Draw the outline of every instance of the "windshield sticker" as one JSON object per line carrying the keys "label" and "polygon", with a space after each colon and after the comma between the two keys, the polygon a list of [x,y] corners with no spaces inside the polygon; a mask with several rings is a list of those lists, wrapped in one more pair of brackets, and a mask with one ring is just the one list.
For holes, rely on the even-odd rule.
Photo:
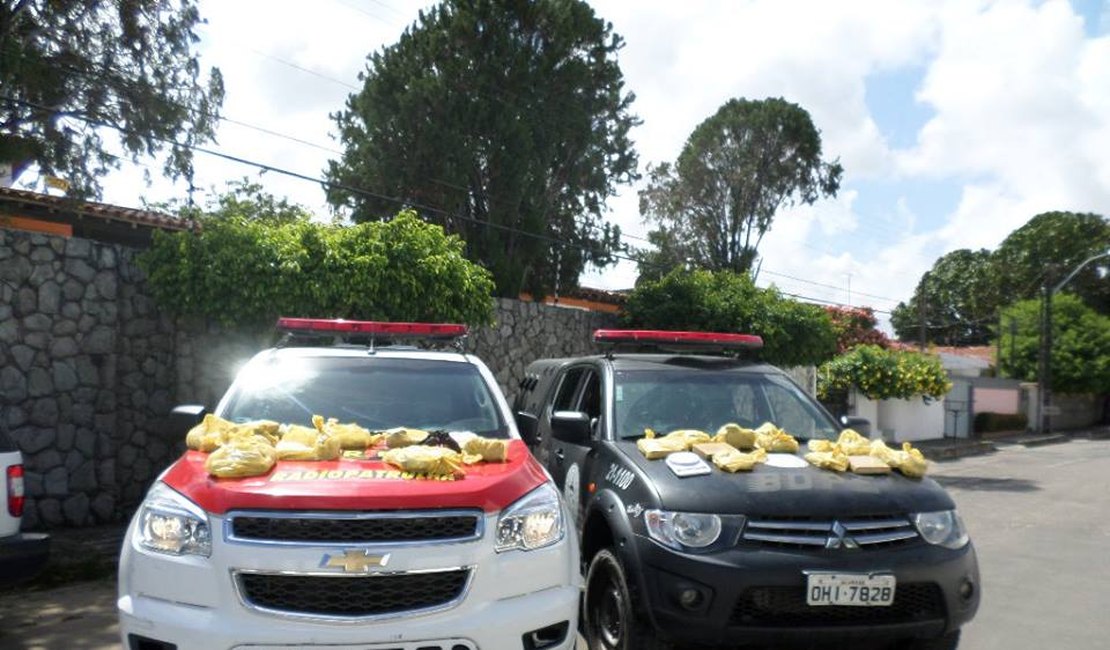
{"label": "windshield sticker", "polygon": [[623,386],[617,386],[615,390],[615,402],[623,402]]}
{"label": "windshield sticker", "polygon": [[574,462],[568,469],[565,476],[564,493],[564,498],[571,513],[576,523],[579,517],[580,503],[580,473],[579,466]]}
{"label": "windshield sticker", "polygon": [[612,483],[620,489],[625,490],[631,485],[635,478],[635,476],[632,471],[619,465],[614,464],[609,467],[604,480]]}
{"label": "windshield sticker", "polygon": [[360,480],[419,480],[452,481],[457,479],[452,475],[435,475],[394,470],[375,470],[367,469],[359,470],[352,469],[348,470],[325,470],[321,471],[313,470],[276,470],[269,479],[272,482],[321,481]]}

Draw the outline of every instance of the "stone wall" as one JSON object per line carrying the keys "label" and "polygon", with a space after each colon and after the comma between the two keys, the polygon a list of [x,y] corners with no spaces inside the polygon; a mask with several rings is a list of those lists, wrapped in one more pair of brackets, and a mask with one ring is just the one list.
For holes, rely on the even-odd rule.
{"label": "stone wall", "polygon": [[[272,334],[252,335],[208,323],[171,317],[160,311],[149,295],[133,249],[79,238],[62,238],[0,229],[0,428],[9,433],[23,452],[26,471],[26,528],[83,526],[122,520],[129,516],[154,478],[181,452],[182,441],[166,439],[165,418],[175,404],[199,403],[213,408],[243,362],[272,342]],[[473,330],[466,347],[487,363],[510,399],[528,363],[541,356],[567,356],[592,352],[592,329],[614,325],[613,315],[502,299],[496,303],[496,325]]]}

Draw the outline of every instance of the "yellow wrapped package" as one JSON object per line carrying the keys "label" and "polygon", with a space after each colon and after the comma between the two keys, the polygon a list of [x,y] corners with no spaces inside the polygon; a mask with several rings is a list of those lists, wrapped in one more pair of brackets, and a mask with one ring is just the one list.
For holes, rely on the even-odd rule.
{"label": "yellow wrapped package", "polygon": [[719,468],[728,472],[747,471],[751,471],[756,464],[766,462],[767,456],[766,450],[762,449],[757,449],[749,453],[745,453],[737,450],[723,452],[716,454],[712,457],[712,462]]}
{"label": "yellow wrapped package", "polygon": [[683,451],[689,451],[694,444],[712,441],[712,437],[707,433],[699,430],[688,429],[674,430],[662,437],[665,439],[681,440],[684,445]]}
{"label": "yellow wrapped package", "polygon": [[921,451],[915,448],[908,442],[903,443],[901,451],[889,448],[881,439],[871,442],[870,455],[885,462],[891,467],[900,471],[903,475],[914,478],[921,478],[926,474],[928,463]]}
{"label": "yellow wrapped package", "polygon": [[831,449],[827,451],[815,451],[805,454],[805,460],[816,467],[842,472],[848,469],[849,465],[849,458],[838,445],[833,445]]}
{"label": "yellow wrapped package", "polygon": [[384,461],[406,472],[436,476],[462,477],[463,473],[462,467],[463,461],[462,454],[445,447],[433,447],[421,445],[408,446],[384,451],[379,454]]}
{"label": "yellow wrapped package", "polygon": [[386,446],[391,449],[406,447],[412,445],[420,445],[429,435],[428,431],[400,427],[384,431]]}
{"label": "yellow wrapped package", "polygon": [[346,450],[363,450],[376,444],[384,437],[380,434],[372,434],[366,429],[354,423],[340,424],[335,417],[326,419],[319,415],[313,415],[312,420],[313,424],[317,431],[329,437],[338,439],[340,448]]}
{"label": "yellow wrapped package", "polygon": [[654,431],[650,429],[645,429],[645,437],[637,440],[636,446],[647,459],[652,460],[662,458],[672,453],[689,450],[685,438],[667,436],[661,437],[657,437]]}
{"label": "yellow wrapped package", "polygon": [[871,445],[871,441],[852,429],[844,429],[840,433],[837,443],[845,454],[850,455],[869,455]]}
{"label": "yellow wrapped package", "polygon": [[186,444],[189,449],[207,452],[215,451],[224,441],[224,433],[235,427],[235,424],[211,413],[207,413],[201,422],[188,431],[186,438]]}
{"label": "yellow wrapped package", "polygon": [[812,452],[826,452],[831,451],[834,446],[832,441],[825,439],[813,439],[808,441],[807,448]]}
{"label": "yellow wrapped package", "polygon": [[508,441],[504,440],[487,438],[476,436],[466,441],[463,447],[463,452],[468,455],[480,456],[480,460],[488,462],[505,462],[507,459]]}
{"label": "yellow wrapped package", "polygon": [[282,438],[275,446],[279,460],[297,460],[304,461],[333,460],[339,457],[342,450],[340,446],[340,439],[327,437],[314,429],[298,425],[288,425]]}
{"label": "yellow wrapped package", "polygon": [[744,428],[735,423],[727,423],[718,429],[715,436],[713,437],[713,441],[726,443],[738,449],[745,450],[753,449],[756,445],[756,432],[751,429]]}
{"label": "yellow wrapped package", "polygon": [[756,446],[772,453],[796,453],[799,449],[799,444],[795,438],[770,422],[766,422],[756,429]]}
{"label": "yellow wrapped package", "polygon": [[234,439],[214,450],[205,461],[205,467],[209,474],[221,478],[247,477],[265,475],[272,469],[277,459],[275,448],[258,435]]}

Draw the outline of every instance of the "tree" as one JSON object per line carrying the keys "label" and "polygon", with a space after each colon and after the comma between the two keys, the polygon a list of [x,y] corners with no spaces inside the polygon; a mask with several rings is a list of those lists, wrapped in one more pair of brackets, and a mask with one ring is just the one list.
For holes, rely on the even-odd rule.
{"label": "tree", "polygon": [[[996,250],[994,259],[1001,295],[1008,297],[1010,301],[1038,297],[1046,284],[1053,285],[1065,278],[1070,271],[1091,256],[1110,250],[1110,221],[1100,215],[1057,211],[1039,214],[1009,235]],[[1110,269],[1110,260],[1105,259],[1087,266],[1068,283],[1064,290],[1078,295],[1091,307],[1103,315],[1110,315],[1110,283],[1105,278]]]}
{"label": "tree", "polygon": [[[762,100],[731,99],[692,132],[676,162],[649,167],[649,184],[640,194],[640,213],[670,235],[653,243],[675,250],[661,250],[662,261],[681,259],[688,267],[746,272],[753,266],[759,244],[780,208],[798,203],[811,204],[823,196],[836,196],[843,170],[839,163],[821,161],[821,138],[807,111],[778,97]],[[651,274],[659,270],[644,269]]]}
{"label": "tree", "polygon": [[823,364],[818,372],[818,395],[823,399],[854,387],[871,400],[923,398],[927,400],[943,398],[951,389],[952,385],[938,357],[909,350],[897,350],[885,349],[876,345],[862,345]]}
{"label": "tree", "polygon": [[998,276],[995,269],[992,253],[986,249],[977,250],[959,249],[940,257],[929,271],[923,275],[908,303],[900,302],[892,313],[891,322],[897,336],[902,341],[920,341],[923,302],[926,339],[928,343],[959,346],[988,344],[993,338],[1000,300]]}
{"label": "tree", "polygon": [[492,319],[492,281],[487,271],[463,258],[463,242],[456,236],[446,235],[440,226],[425,223],[407,210],[391,220],[348,226],[319,224],[306,219],[277,222],[229,214],[203,219],[199,232],[155,233],[153,246],[139,257],[157,303],[171,313],[217,319],[226,324],[269,327],[279,315],[382,320],[463,322],[487,325]]}
{"label": "tree", "polygon": [[631,327],[661,329],[749,333],[763,336],[764,344],[760,357],[774,364],[784,366],[815,365],[831,357],[835,350],[836,340],[829,315],[819,307],[784,298],[775,288],[757,288],[749,275],[724,271],[716,272],[676,269],[658,281],[641,282],[630,294],[624,308],[624,322]]}
{"label": "tree", "polygon": [[265,191],[261,185],[244,176],[241,180],[228,181],[224,191],[218,192],[213,189],[203,207],[193,206],[179,200],[153,204],[149,208],[161,212],[174,213],[183,218],[197,219],[202,221],[213,220],[240,219],[250,221],[260,221],[273,225],[278,225],[311,220],[313,216],[309,210],[303,206],[275,196]]}
{"label": "tree", "polygon": [[173,178],[192,175],[192,146],[212,139],[224,93],[221,75],[214,67],[202,81],[194,46],[198,40],[193,28],[201,21],[194,0],[130,0],[125,2],[21,0],[0,3],[0,163],[10,164],[17,175],[33,163],[45,174],[60,176],[69,182],[71,196],[100,196],[99,178],[119,165],[119,159],[107,150],[103,125],[117,130],[121,148],[133,158],[168,151],[164,171]]}
{"label": "tree", "polygon": [[557,284],[573,287],[586,263],[609,265],[619,245],[619,230],[602,221],[602,209],[617,183],[636,179],[636,157],[627,133],[639,121],[628,112],[634,95],[625,92],[616,56],[624,41],[583,2],[578,0],[446,0],[420,16],[396,43],[370,56],[362,90],[350,96],[344,110],[334,115],[345,151],[340,160],[330,161],[325,175],[334,183],[327,195],[333,206],[349,208],[356,223],[378,219],[394,210],[399,199],[467,241],[467,256],[492,270],[500,295],[515,297],[522,288],[541,296]]}
{"label": "tree", "polygon": [[838,354],[842,354],[861,345],[873,345],[883,348],[890,348],[890,341],[886,335],[877,329],[877,320],[872,309],[868,307],[852,308],[853,307],[826,306],[825,311],[829,314],[836,337]]}
{"label": "tree", "polygon": [[[1051,362],[1051,382],[1053,393],[1106,393],[1110,384],[1110,317],[1098,313],[1076,296],[1064,293],[1054,296],[1052,304],[1053,340]],[[1003,311],[1003,322],[1014,321],[1013,336],[1009,327],[1002,328],[1000,366],[1005,375],[1028,381],[1036,381],[1038,377],[1042,302],[1039,298],[1017,302]]]}

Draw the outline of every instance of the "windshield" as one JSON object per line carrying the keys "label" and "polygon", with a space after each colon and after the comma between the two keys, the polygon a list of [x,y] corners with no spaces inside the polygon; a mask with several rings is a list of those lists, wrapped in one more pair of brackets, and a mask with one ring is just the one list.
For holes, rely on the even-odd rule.
{"label": "windshield", "polygon": [[732,422],[748,428],[754,428],[768,421],[800,439],[822,438],[835,439],[840,430],[812,399],[787,378],[781,375],[745,373],[732,370],[688,369],[615,371],[614,399],[615,431],[618,438],[626,439],[643,437],[645,427],[664,434],[677,429],[695,429],[713,433],[722,425]]}
{"label": "windshield", "polygon": [[259,363],[252,363],[241,373],[223,417],[235,422],[263,419],[310,426],[313,414],[336,419],[343,423],[354,422],[371,430],[405,427],[429,430],[470,431],[484,436],[506,438],[508,434],[493,395],[476,367],[468,363],[421,359],[314,357],[272,357]]}

